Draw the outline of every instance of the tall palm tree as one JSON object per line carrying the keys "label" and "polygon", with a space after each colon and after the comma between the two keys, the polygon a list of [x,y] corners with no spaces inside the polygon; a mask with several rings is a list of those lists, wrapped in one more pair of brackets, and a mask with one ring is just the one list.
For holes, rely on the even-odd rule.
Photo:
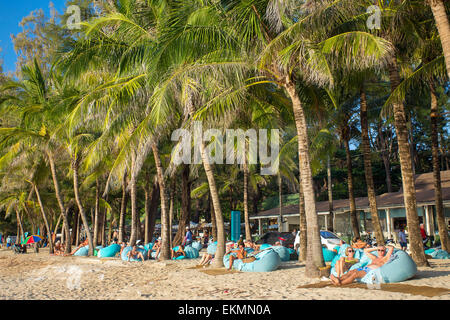
{"label": "tall palm tree", "polygon": [[441,41],[447,68],[447,74],[450,79],[450,24],[447,13],[446,6],[443,0],[426,0],[428,1],[434,16],[435,21],[438,29]]}

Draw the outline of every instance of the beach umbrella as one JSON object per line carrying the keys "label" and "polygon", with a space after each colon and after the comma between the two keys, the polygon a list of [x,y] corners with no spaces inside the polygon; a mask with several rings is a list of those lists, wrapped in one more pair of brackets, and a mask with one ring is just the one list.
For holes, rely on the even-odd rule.
{"label": "beach umbrella", "polygon": [[35,235],[30,235],[32,236],[28,236],[24,241],[23,239],[22,244],[30,244],[38,242],[42,240],[43,239],[39,236]]}

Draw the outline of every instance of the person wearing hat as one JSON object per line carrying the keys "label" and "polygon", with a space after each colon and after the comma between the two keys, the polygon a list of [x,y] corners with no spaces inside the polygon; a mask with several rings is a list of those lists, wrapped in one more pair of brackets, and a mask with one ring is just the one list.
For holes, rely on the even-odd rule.
{"label": "person wearing hat", "polygon": [[193,236],[191,231],[190,230],[189,226],[186,226],[186,234],[183,242],[183,246],[187,246],[191,244],[192,244],[193,240]]}

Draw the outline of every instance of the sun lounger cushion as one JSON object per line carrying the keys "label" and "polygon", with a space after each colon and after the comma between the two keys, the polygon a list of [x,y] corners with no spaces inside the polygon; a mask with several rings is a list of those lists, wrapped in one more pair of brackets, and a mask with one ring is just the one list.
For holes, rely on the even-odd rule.
{"label": "sun lounger cushion", "polygon": [[196,248],[188,246],[187,248],[186,246],[184,250],[186,254],[186,258],[191,259],[195,259],[199,257],[199,252]]}
{"label": "sun lounger cushion", "polygon": [[270,247],[280,256],[281,261],[289,261],[290,259],[290,252],[288,248],[281,246],[274,246]]}
{"label": "sun lounger cushion", "polygon": [[214,243],[210,243],[207,248],[207,253],[213,255],[214,255],[217,249],[217,242],[212,242]]}
{"label": "sun lounger cushion", "polygon": [[[233,261],[233,269],[245,272],[270,272],[276,270],[280,266],[281,260],[279,254],[275,252],[273,248],[269,248],[255,255],[256,260],[252,262],[248,263],[244,263],[243,261],[239,259]],[[229,259],[230,255],[236,253],[232,253],[224,256],[223,260],[225,268],[228,268],[229,264]]]}
{"label": "sun lounger cushion", "polygon": [[435,248],[432,248],[425,250],[425,254],[430,255],[436,250]]}
{"label": "sun lounger cushion", "polygon": [[326,262],[332,262],[335,257],[337,254],[336,252],[329,250],[325,248],[322,248],[322,251],[325,263]]}
{"label": "sun lounger cushion", "polygon": [[437,250],[436,250],[429,255],[431,255],[433,259],[450,259],[450,254],[446,251],[439,249]]}
{"label": "sun lounger cushion", "polygon": [[[404,281],[409,279],[413,277],[417,272],[417,266],[410,256],[405,252],[401,250],[395,250],[388,262],[379,268],[370,271],[359,281],[366,284],[387,283],[395,283]],[[377,255],[377,252],[372,254]]]}
{"label": "sun lounger cushion", "polygon": [[[128,261],[128,259],[127,254],[132,250],[132,246],[128,246],[124,248],[122,252],[121,257],[123,261]],[[140,247],[137,247],[137,251],[142,252],[145,261],[148,258],[147,251],[144,249]],[[138,261],[142,261],[141,258],[136,259],[132,258],[131,257],[129,261],[133,262]]]}
{"label": "sun lounger cushion", "polygon": [[263,244],[260,246],[260,250],[262,250],[272,247],[270,244]]}
{"label": "sun lounger cushion", "polygon": [[200,251],[203,247],[202,243],[197,241],[193,241],[195,242],[192,242],[191,246],[197,250],[198,251]]}
{"label": "sun lounger cushion", "polygon": [[85,246],[80,248],[72,255],[77,256],[88,256],[89,248],[88,246]]}
{"label": "sun lounger cushion", "polygon": [[154,243],[149,243],[145,245],[146,250],[148,251],[153,249]]}
{"label": "sun lounger cushion", "polygon": [[100,249],[97,256],[100,258],[114,257],[118,253],[120,252],[121,246],[117,244],[111,244],[110,246]]}

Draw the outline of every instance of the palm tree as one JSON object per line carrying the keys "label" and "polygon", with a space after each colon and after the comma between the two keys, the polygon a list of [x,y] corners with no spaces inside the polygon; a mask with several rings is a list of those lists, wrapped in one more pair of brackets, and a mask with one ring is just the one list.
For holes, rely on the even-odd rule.
{"label": "palm tree", "polygon": [[446,5],[443,0],[428,0],[430,6],[433,13],[437,28],[439,32],[446,63],[448,77],[450,78],[450,23],[447,14],[446,9]]}

